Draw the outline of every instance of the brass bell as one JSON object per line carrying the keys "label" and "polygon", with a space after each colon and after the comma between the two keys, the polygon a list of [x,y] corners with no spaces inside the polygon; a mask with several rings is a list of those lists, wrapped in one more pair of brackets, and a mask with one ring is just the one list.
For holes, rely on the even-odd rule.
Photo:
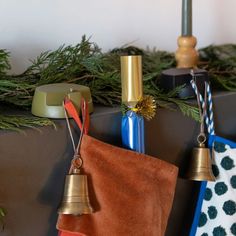
{"label": "brass bell", "polygon": [[190,74],[192,75],[193,79],[191,82],[192,87],[195,92],[197,99],[198,106],[200,118],[200,132],[197,138],[198,146],[193,149],[192,157],[190,161],[190,164],[189,169],[186,175],[187,178],[192,180],[201,181],[215,181],[215,177],[213,174],[212,169],[212,165],[210,151],[209,149],[205,147],[206,137],[204,130],[204,119],[208,125],[209,121],[208,122],[207,106],[207,84],[205,81],[204,101],[202,97],[202,96],[199,92],[195,81],[196,77],[193,70],[191,70]]}
{"label": "brass bell", "polygon": [[94,211],[93,210],[90,203],[88,193],[87,177],[86,175],[76,174],[70,174],[66,176],[64,192],[63,199],[58,211],[59,214],[68,214],[75,215],[90,214]]}
{"label": "brass bell", "polygon": [[199,181],[215,181],[215,178],[212,171],[212,164],[210,154],[210,150],[207,148],[206,148],[204,143],[199,143],[199,147],[195,147],[193,150],[192,156],[188,172],[187,171],[186,177],[189,179]]}
{"label": "brass bell", "polygon": [[82,107],[85,109],[83,113],[83,120],[80,137],[77,147],[75,149],[75,145],[70,126],[68,116],[65,109],[65,115],[72,143],[75,151],[74,156],[71,162],[71,166],[68,175],[66,175],[64,191],[63,198],[62,202],[58,210],[58,214],[68,214],[77,216],[84,214],[89,214],[93,213],[93,209],[91,205],[89,200],[88,187],[87,176],[80,173],[81,169],[83,165],[83,161],[80,155],[80,151],[81,141],[84,133],[85,117],[88,113],[86,111],[87,107],[84,99]]}

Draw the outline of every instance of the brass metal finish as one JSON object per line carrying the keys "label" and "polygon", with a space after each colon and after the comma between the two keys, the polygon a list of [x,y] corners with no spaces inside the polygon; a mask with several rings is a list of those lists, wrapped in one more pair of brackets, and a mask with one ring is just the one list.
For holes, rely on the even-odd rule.
{"label": "brass metal finish", "polygon": [[121,56],[121,72],[122,92],[122,102],[129,106],[134,107],[137,103],[142,97],[143,96],[142,75],[142,58],[139,54],[135,56]]}
{"label": "brass metal finish", "polygon": [[64,192],[63,200],[58,210],[59,215],[60,214],[68,214],[75,215],[90,214],[94,211],[93,210],[90,204],[88,193],[87,176],[85,175],[76,174],[72,174],[66,176]]}
{"label": "brass metal finish", "polygon": [[195,68],[197,67],[198,59],[198,53],[195,47],[197,43],[197,39],[193,36],[180,36],[178,39],[178,48],[175,54],[176,61],[177,63],[177,68]]}
{"label": "brass metal finish", "polygon": [[82,138],[83,137],[86,119],[88,118],[87,113],[87,107],[84,99],[82,106],[84,108],[84,112],[82,112],[82,126],[80,136],[78,143],[76,148],[70,125],[68,117],[66,111],[65,113],[66,121],[70,135],[74,150],[74,155],[71,161],[71,165],[69,173],[66,177],[64,189],[64,193],[62,202],[58,210],[58,214],[68,214],[78,216],[76,215],[88,214],[92,214],[93,210],[89,200],[87,176],[80,173],[83,165],[83,160],[80,154],[80,150]]}
{"label": "brass metal finish", "polygon": [[207,148],[205,146],[202,142],[201,144],[200,142],[199,147],[194,148],[193,151],[191,160],[189,170],[186,176],[188,179],[200,181],[215,181],[215,178],[212,171],[212,164],[210,154],[210,150]]}

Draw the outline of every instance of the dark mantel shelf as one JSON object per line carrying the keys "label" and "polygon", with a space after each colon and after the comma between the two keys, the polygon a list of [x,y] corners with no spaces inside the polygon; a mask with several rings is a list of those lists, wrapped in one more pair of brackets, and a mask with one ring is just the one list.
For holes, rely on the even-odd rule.
{"label": "dark mantel shelf", "polygon": [[[4,206],[7,210],[6,224],[5,231],[0,233],[3,236],[56,236],[57,234],[55,227],[57,216],[56,210],[62,195],[64,177],[67,172],[72,154],[72,148],[64,120],[54,120],[57,126],[57,130],[51,127],[40,127],[41,133],[32,129],[25,129],[25,134],[8,131],[0,131],[0,206]],[[194,147],[199,125],[191,119],[182,115],[179,111],[176,112],[164,109],[158,109],[156,117],[151,121],[145,123],[146,153],[154,156],[179,166],[180,171],[173,206],[166,233],[166,236],[184,236],[188,234],[199,185],[199,183],[187,180],[183,178],[187,163],[191,154],[191,149]],[[95,107],[95,111],[91,116],[90,134],[99,139],[117,145],[121,145],[120,131],[121,121],[121,117],[120,108]],[[215,124],[217,134],[236,141],[236,124],[235,120],[236,114],[236,93],[226,92],[220,92],[213,95],[214,104]],[[11,114],[19,114],[30,115],[29,112],[22,112],[4,109],[4,113]],[[77,128],[75,134],[79,133]]]}

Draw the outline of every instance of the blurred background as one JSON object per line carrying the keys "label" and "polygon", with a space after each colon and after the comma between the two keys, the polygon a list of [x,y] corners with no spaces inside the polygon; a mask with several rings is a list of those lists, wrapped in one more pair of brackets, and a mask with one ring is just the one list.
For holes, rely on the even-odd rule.
{"label": "blurred background", "polygon": [[[20,0],[0,0],[0,48],[6,49],[11,52],[12,73],[20,73],[30,64],[29,59],[33,59],[42,52],[48,50],[53,50],[63,44],[75,44],[80,42],[82,34],[93,37],[90,40],[95,42],[105,51],[129,43],[144,48],[148,46],[151,48],[155,47],[162,50],[175,51],[177,47],[176,40],[181,32],[181,0],[147,0],[143,1],[131,0]],[[236,43],[236,13],[235,15],[236,4],[236,0],[193,0],[193,35],[197,37],[198,43],[197,48],[203,47],[211,44]]]}

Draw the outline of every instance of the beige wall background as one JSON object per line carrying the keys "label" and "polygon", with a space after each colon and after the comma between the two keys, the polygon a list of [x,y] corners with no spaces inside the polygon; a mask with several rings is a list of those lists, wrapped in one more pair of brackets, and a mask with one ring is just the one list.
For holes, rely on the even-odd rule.
{"label": "beige wall background", "polygon": [[[181,31],[181,0],[69,0],[0,0],[0,48],[8,49],[11,53],[12,71],[17,73],[23,71],[29,63],[29,59],[33,59],[41,52],[47,50],[52,50],[63,44],[74,44],[80,41],[82,35],[92,36],[92,41],[95,41],[104,51],[132,42],[135,46],[145,47],[147,46],[170,51],[176,50],[176,39]],[[211,44],[236,43],[236,0],[193,0],[193,33],[198,39],[198,47],[202,47]]]}

